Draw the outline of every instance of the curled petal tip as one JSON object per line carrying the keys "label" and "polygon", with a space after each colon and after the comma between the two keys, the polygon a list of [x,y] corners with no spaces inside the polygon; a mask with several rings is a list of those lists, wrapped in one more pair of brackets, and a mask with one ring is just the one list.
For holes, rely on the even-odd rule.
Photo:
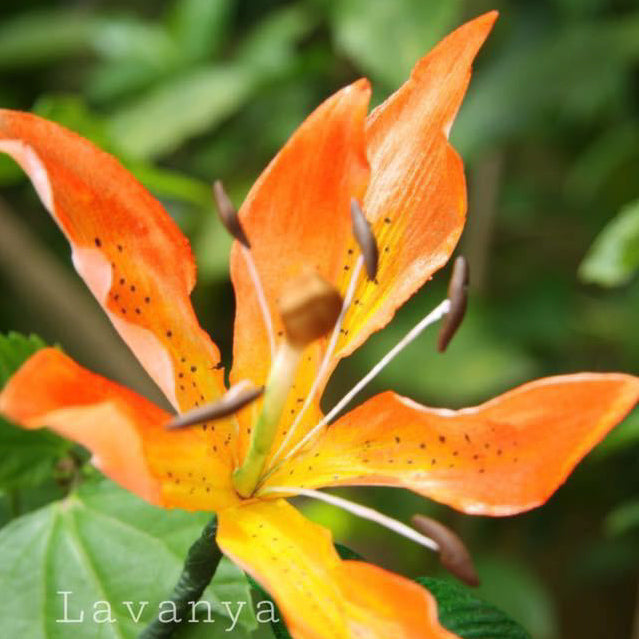
{"label": "curled petal tip", "polygon": [[220,180],[216,180],[213,185],[213,192],[214,198],[221,220],[228,232],[248,249],[250,249],[250,244],[248,239],[239,219],[238,213],[233,205]]}
{"label": "curled petal tip", "polygon": [[469,552],[458,535],[438,521],[422,515],[414,515],[411,520],[415,528],[435,541],[440,546],[440,559],[442,566],[464,583],[475,588],[480,582]]}
{"label": "curled petal tip", "polygon": [[367,274],[370,281],[374,280],[377,273],[379,253],[377,243],[371,227],[364,214],[357,200],[353,197],[351,200],[351,210],[352,228],[353,234],[359,246],[363,256]]}
{"label": "curled petal tip", "polygon": [[462,256],[458,256],[454,263],[453,270],[448,289],[448,298],[450,301],[450,310],[446,316],[438,337],[438,348],[439,352],[444,352],[462,323],[467,307],[467,301],[469,278],[469,267],[466,258]]}
{"label": "curled petal tip", "polygon": [[254,387],[247,383],[240,383],[232,388],[218,401],[209,405],[196,408],[187,412],[178,415],[164,426],[167,429],[175,429],[198,424],[223,418],[232,415],[261,396],[264,391],[264,387]]}

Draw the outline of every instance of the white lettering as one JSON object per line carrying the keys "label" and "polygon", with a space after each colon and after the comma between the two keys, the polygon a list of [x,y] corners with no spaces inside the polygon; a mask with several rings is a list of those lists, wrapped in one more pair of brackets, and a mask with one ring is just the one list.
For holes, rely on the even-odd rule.
{"label": "white lettering", "polygon": [[94,612],[93,617],[93,621],[98,624],[105,623],[114,623],[117,621],[112,617],[111,612],[112,612],[111,607],[108,601],[100,600],[102,601],[96,601],[93,606]]}
{"label": "white lettering", "polygon": [[149,603],[148,601],[142,601],[138,602],[140,606],[136,615],[132,609],[133,601],[124,601],[123,604],[127,609],[134,623],[139,623],[141,617],[144,610]]}
{"label": "white lettering", "polygon": [[68,615],[68,595],[72,595],[74,593],[71,591],[56,591],[56,594],[63,596],[63,619],[56,619],[56,623],[82,623],[84,619],[84,611],[80,611],[80,617],[77,619],[70,619]]}
{"label": "white lettering", "polygon": [[232,623],[231,627],[224,629],[228,632],[230,632],[234,629],[237,622],[240,614],[243,607],[246,603],[245,601],[237,602],[238,608],[237,613],[234,617],[230,607],[232,602],[223,601],[225,602],[221,602],[225,607],[231,619]]}
{"label": "white lettering", "polygon": [[[275,623],[279,622],[279,618],[275,617],[275,607],[272,601],[264,600],[257,603],[257,609],[256,616],[258,623],[264,623],[271,622]],[[262,619],[261,616],[263,612],[267,613],[267,619]],[[269,610],[266,611],[260,610],[263,605]]]}
{"label": "white lettering", "polygon": [[212,611],[210,602],[205,600],[201,600],[196,602],[193,601],[189,602],[191,609],[191,616],[188,622],[191,623],[197,623],[201,621],[196,618],[196,609],[198,605],[203,605],[206,610],[206,619],[201,620],[202,621],[205,623],[213,623],[216,621],[211,617]]}
{"label": "white lettering", "polygon": [[[158,619],[161,623],[172,623],[170,622],[178,623],[182,621],[177,616],[177,607],[174,601],[162,601],[159,606],[159,610]],[[172,615],[167,618],[164,617],[165,613]],[[167,605],[168,610],[163,610],[162,608]]]}

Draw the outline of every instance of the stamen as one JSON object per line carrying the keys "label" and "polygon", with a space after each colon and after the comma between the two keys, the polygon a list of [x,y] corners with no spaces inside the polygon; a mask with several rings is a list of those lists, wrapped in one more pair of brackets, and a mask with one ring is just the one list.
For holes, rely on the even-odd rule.
{"label": "stamen", "polygon": [[220,180],[216,180],[213,185],[213,194],[221,220],[226,228],[232,236],[240,242],[245,248],[250,249],[250,243],[241,224],[237,211],[233,205]]}
{"label": "stamen", "polygon": [[351,204],[352,231],[364,258],[368,279],[372,281],[375,279],[377,273],[379,253],[377,243],[371,227],[362,210],[357,200],[352,197]]}
{"label": "stamen", "polygon": [[250,382],[244,381],[232,387],[221,399],[207,406],[199,407],[179,415],[166,424],[164,428],[171,429],[180,428],[223,418],[233,414],[258,398],[264,391],[263,387],[256,388],[251,385]]}
{"label": "stamen", "polygon": [[458,256],[454,263],[453,270],[448,289],[448,298],[451,304],[450,310],[440,331],[438,338],[438,348],[439,352],[444,352],[450,342],[461,324],[465,314],[467,306],[467,293],[469,281],[469,269],[467,260],[462,256]]}
{"label": "stamen", "polygon": [[311,387],[308,392],[302,406],[282,443],[272,458],[271,464],[274,464],[292,439],[300,422],[315,396],[322,380],[325,375],[338,340],[345,316],[352,302],[359,277],[361,271],[364,263],[364,259],[361,255],[357,261],[353,270],[349,284],[341,309],[339,316],[335,325],[328,345],[325,352],[319,369]]}
{"label": "stamen", "polygon": [[221,181],[217,179],[213,185],[213,194],[222,223],[232,236],[240,242],[241,248],[256,294],[259,308],[263,318],[269,342],[271,362],[275,359],[275,342],[273,326],[265,295],[257,269],[250,250],[250,243],[241,224],[238,213],[225,190]]}
{"label": "stamen", "polygon": [[254,261],[251,252],[243,246],[241,246],[242,253],[244,257],[256,294],[258,303],[263,319],[269,342],[271,362],[275,360],[275,353],[276,349],[273,325],[271,315],[267,304],[264,290]]}
{"label": "stamen", "polygon": [[269,487],[262,490],[261,495],[272,493],[287,493],[293,496],[301,495],[331,504],[364,519],[372,521],[436,552],[440,552],[440,546],[436,541],[420,533],[408,526],[371,508],[357,504],[331,494],[321,492],[316,490],[293,487],[289,488],[283,487]]}
{"label": "stamen", "polygon": [[442,565],[454,575],[469,586],[478,586],[480,582],[473,563],[471,556],[460,537],[453,531],[438,521],[422,515],[416,515],[412,517],[413,525],[438,543],[440,550],[440,560]]}
{"label": "stamen", "polygon": [[405,335],[403,339],[394,347],[371,369],[368,374],[357,383],[314,428],[309,431],[302,440],[288,452],[282,461],[289,459],[306,444],[327,424],[373,379],[407,346],[413,341],[429,326],[438,321],[449,312],[451,302],[447,299],[442,302]]}

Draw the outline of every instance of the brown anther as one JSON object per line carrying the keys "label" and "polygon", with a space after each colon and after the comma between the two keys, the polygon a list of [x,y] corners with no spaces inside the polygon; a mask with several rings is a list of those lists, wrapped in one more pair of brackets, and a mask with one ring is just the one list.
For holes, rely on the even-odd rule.
{"label": "brown anther", "polygon": [[467,295],[469,280],[469,267],[466,258],[462,256],[458,256],[454,263],[453,270],[448,289],[448,298],[450,302],[450,310],[446,315],[438,337],[438,352],[444,352],[461,324],[465,314],[467,306]]}
{"label": "brown anther", "polygon": [[340,314],[342,306],[342,299],[338,291],[315,272],[309,272],[293,282],[283,291],[279,301],[279,309],[289,343],[294,346],[300,348],[323,336],[332,330]]}
{"label": "brown anther", "polygon": [[222,398],[215,402],[206,406],[199,407],[178,415],[164,426],[168,429],[174,429],[198,424],[223,418],[233,414],[261,396],[264,391],[264,387],[253,387],[248,383],[240,383],[229,390]]}
{"label": "brown anther", "polygon": [[440,546],[439,555],[442,566],[463,582],[470,586],[478,586],[480,582],[469,552],[458,535],[440,522],[422,515],[414,515],[411,520],[414,526],[421,532],[435,541]]}
{"label": "brown anther", "polygon": [[356,199],[352,197],[351,202],[351,210],[352,228],[353,234],[361,250],[367,274],[369,280],[374,280],[377,273],[379,253],[376,240],[369,223]]}
{"label": "brown anther", "polygon": [[222,222],[230,234],[247,248],[250,248],[250,243],[240,222],[237,210],[235,209],[220,180],[216,180],[213,185],[213,193],[215,202]]}

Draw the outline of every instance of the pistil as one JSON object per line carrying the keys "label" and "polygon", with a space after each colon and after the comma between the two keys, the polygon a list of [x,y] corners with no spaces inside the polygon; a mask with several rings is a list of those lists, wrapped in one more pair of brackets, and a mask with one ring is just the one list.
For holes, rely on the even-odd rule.
{"label": "pistil", "polygon": [[284,291],[279,302],[281,315],[287,338],[280,344],[267,381],[261,412],[251,432],[251,438],[244,462],[233,474],[233,482],[236,490],[240,496],[247,498],[253,494],[263,474],[267,459],[273,446],[284,407],[295,377],[304,348],[310,343],[331,331],[339,316],[342,306],[342,299],[334,288],[314,272],[300,278]]}
{"label": "pistil", "polygon": [[323,356],[321,364],[304,402],[294,421],[271,460],[272,466],[276,463],[294,437],[297,429],[323,381],[329,366],[342,329],[342,325],[353,300],[358,283],[360,274],[364,265],[369,280],[375,280],[377,272],[379,254],[376,240],[370,225],[356,199],[351,199],[351,215],[353,235],[361,250],[361,254],[358,258],[352,272],[339,316],[334,326],[332,334]]}

